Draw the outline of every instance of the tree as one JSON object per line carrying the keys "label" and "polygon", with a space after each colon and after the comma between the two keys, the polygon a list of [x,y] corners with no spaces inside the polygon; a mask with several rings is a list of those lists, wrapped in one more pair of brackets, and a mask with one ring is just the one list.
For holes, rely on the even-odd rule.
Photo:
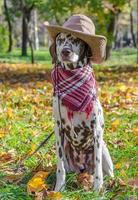
{"label": "tree", "polygon": [[133,8],[131,4],[131,0],[129,0],[130,12],[130,29],[132,37],[134,47],[136,47],[137,46],[134,32],[133,21]]}
{"label": "tree", "polygon": [[29,33],[28,26],[30,21],[31,15],[31,13],[33,9],[35,4],[34,1],[32,1],[29,3],[28,1],[22,0],[21,1],[21,7],[20,7],[22,14],[22,56],[26,56],[27,54],[27,43],[29,39]]}
{"label": "tree", "polygon": [[37,25],[38,27],[37,15],[37,11],[38,10],[34,9],[33,14],[33,20],[34,18],[33,22],[33,26],[34,38],[34,44],[35,50],[39,50],[39,41],[38,34],[38,30]]}
{"label": "tree", "polygon": [[109,58],[112,47],[112,44],[114,36],[116,20],[117,20],[119,14],[123,8],[123,6],[129,1],[127,0],[77,0],[59,0],[61,1],[53,0],[47,0],[46,6],[41,9],[45,9],[46,16],[50,19],[54,19],[55,22],[59,24],[70,15],[75,13],[79,13],[87,14],[93,20],[96,25],[96,33],[105,35],[108,39],[107,48],[107,53],[106,57]]}
{"label": "tree", "polygon": [[96,24],[98,29],[97,33],[101,34],[101,33],[105,35],[106,36],[108,40],[107,41],[106,55],[106,59],[109,57],[111,52],[113,39],[114,39],[115,26],[118,16],[123,8],[123,6],[128,2],[125,0],[107,0],[109,1],[101,0],[96,0],[90,1],[88,0],[87,3],[88,3],[87,5],[90,12],[94,16],[94,20]]}
{"label": "tree", "polygon": [[46,0],[46,4],[45,2],[44,6],[40,7],[40,10],[42,14],[43,12],[43,16],[45,19],[49,19],[49,20],[54,22],[58,24],[62,24],[64,20],[68,18],[72,13],[73,15],[74,9],[77,5],[78,6],[80,7],[86,5],[85,4],[85,2],[84,5],[82,4],[84,3],[81,3],[86,1],[82,0],[58,0],[60,1],[54,0]]}
{"label": "tree", "polygon": [[8,52],[11,52],[12,50],[12,46],[13,42],[12,37],[12,24],[11,20],[10,9],[8,7],[7,0],[4,0],[4,8],[5,12],[3,13],[5,13],[5,17],[8,24],[8,29],[9,41]]}
{"label": "tree", "polygon": [[45,0],[19,0],[21,1],[17,0],[12,0],[12,4],[15,10],[17,10],[22,18],[22,26],[21,24],[22,28],[22,56],[27,56],[27,46],[28,42],[31,49],[31,58],[33,64],[34,62],[34,54],[32,38],[29,35],[29,24],[31,19],[31,15],[33,10],[40,7],[45,2],[47,1]]}

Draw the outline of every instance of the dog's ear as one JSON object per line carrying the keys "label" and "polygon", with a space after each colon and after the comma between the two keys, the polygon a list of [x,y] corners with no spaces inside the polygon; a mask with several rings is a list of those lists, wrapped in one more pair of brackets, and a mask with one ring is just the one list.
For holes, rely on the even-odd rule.
{"label": "dog's ear", "polygon": [[53,42],[49,48],[50,53],[52,58],[52,64],[56,63],[57,58],[56,51],[55,42]]}
{"label": "dog's ear", "polygon": [[49,36],[51,35],[48,35],[48,45],[50,54],[52,58],[52,63],[53,65],[56,61],[57,56],[56,55],[56,48],[54,39]]}

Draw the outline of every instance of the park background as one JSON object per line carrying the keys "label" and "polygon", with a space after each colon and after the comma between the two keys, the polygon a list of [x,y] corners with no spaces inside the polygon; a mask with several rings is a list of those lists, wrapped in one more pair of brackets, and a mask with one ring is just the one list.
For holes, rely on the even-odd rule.
{"label": "park background", "polygon": [[[138,41],[138,5],[137,0],[67,0],[0,0],[0,200],[11,200],[52,199],[87,200],[91,199],[136,200],[138,194],[136,191],[138,184],[137,162],[136,157],[138,142],[138,124],[137,120],[138,106],[138,53],[137,49]],[[114,165],[115,170],[115,178],[111,180],[105,177],[105,188],[100,195],[92,191],[87,180],[74,174],[68,174],[66,190],[61,193],[53,193],[47,192],[48,187],[50,191],[55,182],[56,159],[55,144],[55,140],[54,136],[34,154],[33,153],[37,148],[53,130],[52,107],[52,87],[50,73],[52,68],[51,59],[48,49],[48,36],[44,24],[55,24],[62,25],[65,20],[74,13],[79,13],[87,15],[94,21],[96,28],[96,34],[100,34],[107,37],[106,61],[99,65],[93,65],[94,70],[99,87],[99,96],[104,109],[105,121],[105,130],[104,137],[110,150]],[[31,178],[39,172],[38,179]],[[48,178],[46,180],[47,173],[44,174],[40,171],[49,172]]]}

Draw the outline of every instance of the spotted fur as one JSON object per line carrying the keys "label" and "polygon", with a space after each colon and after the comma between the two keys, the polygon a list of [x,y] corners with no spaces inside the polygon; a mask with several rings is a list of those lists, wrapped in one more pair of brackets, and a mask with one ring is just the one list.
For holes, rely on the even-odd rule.
{"label": "spotted fur", "polygon": [[[90,174],[94,175],[94,189],[98,190],[102,187],[103,183],[103,173],[113,177],[113,166],[112,161],[110,157],[109,152],[103,140],[103,132],[104,124],[103,111],[100,103],[98,98],[95,100],[92,112],[87,119],[86,113],[82,112],[73,112],[73,117],[69,118],[67,109],[58,98],[57,96],[54,96],[53,101],[53,111],[55,122],[56,146],[58,160],[57,167],[57,179],[56,183],[55,190],[58,191],[63,189],[65,185],[65,176],[67,171],[73,171],[79,173],[86,171]],[[83,41],[75,37],[70,34],[60,33],[56,38],[56,52],[57,58],[56,63],[60,64],[64,68],[70,70],[80,67],[82,67],[86,64],[90,64],[90,60],[89,58],[92,54],[88,45]]]}

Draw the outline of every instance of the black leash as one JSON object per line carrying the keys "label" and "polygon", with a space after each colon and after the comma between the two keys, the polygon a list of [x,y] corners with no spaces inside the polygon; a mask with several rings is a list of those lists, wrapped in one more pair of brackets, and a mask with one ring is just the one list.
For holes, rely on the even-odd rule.
{"label": "black leash", "polygon": [[17,170],[22,166],[24,161],[30,158],[38,151],[39,151],[40,148],[46,144],[46,143],[51,137],[54,133],[54,131],[52,131],[45,139],[45,140],[41,142],[38,146],[32,153],[28,155],[20,161],[19,162],[16,167],[15,170],[15,171],[19,171]]}
{"label": "black leash", "polygon": [[[17,166],[15,167],[15,171],[19,171],[17,170],[22,166],[24,161],[30,158],[38,151],[39,151],[40,148],[45,145],[50,138],[51,138],[54,133],[54,131],[52,131],[45,139],[45,140],[41,142],[38,146],[32,153],[28,155],[18,162]],[[59,131],[62,132],[63,128],[62,122],[61,118],[62,120],[61,111],[59,99],[59,89],[58,91],[58,105],[59,113],[60,123],[60,127]],[[62,143],[64,143],[64,138],[62,133]],[[56,79],[56,84],[58,88],[58,84]],[[57,65],[56,66],[57,68]]]}

